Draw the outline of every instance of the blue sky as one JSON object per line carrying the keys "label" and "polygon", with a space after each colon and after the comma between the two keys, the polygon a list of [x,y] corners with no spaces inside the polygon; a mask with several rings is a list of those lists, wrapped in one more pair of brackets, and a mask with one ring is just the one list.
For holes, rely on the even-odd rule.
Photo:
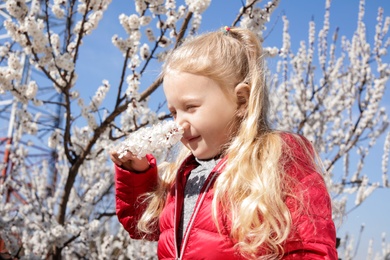
{"label": "blue sky", "polygon": [[[133,13],[133,1],[113,1],[97,30],[90,36],[85,39],[77,69],[79,76],[77,89],[84,89],[81,94],[86,101],[94,94],[94,90],[100,85],[103,78],[109,80],[113,88],[118,84],[122,60],[121,53],[111,44],[111,37],[115,34],[124,35],[124,31],[119,23],[118,16],[122,13],[128,14]],[[384,230],[387,234],[387,241],[390,242],[390,205],[387,201],[390,197],[390,190],[379,189],[345,219],[344,223],[338,230],[338,235],[343,236],[347,232],[357,237],[361,224],[365,222],[365,228],[358,253],[357,259],[365,259],[369,239],[374,237],[375,251],[379,251],[381,234]],[[316,23],[317,32],[322,25],[325,1],[315,0],[281,0],[279,6],[274,13],[267,27],[275,26],[272,33],[264,42],[264,46],[273,46],[282,47],[282,23],[281,16],[285,14],[290,22],[290,29],[292,48],[296,50],[301,40],[307,40],[308,34],[308,23],[312,18]],[[359,0],[332,0],[330,21],[331,25],[330,34],[332,34],[337,26],[340,28],[339,35],[344,35],[350,38],[356,28]],[[232,0],[228,1],[212,1],[210,8],[203,15],[201,32],[206,31],[219,30],[222,26],[231,24],[241,3],[241,0]],[[386,16],[390,16],[390,0],[366,0],[366,12],[364,20],[366,23],[368,39],[372,39],[374,34],[378,6],[383,6]],[[370,177],[375,181],[380,181],[381,175],[381,167],[379,157],[383,148],[384,138],[381,138],[375,148],[371,153],[368,160],[373,162],[365,166],[364,172],[369,175],[375,173],[375,177]],[[159,67],[155,66],[152,70],[148,70],[142,83],[145,88],[159,74]],[[158,91],[150,102],[155,105],[163,100],[162,92]],[[385,99],[389,114],[390,89],[387,90]],[[111,91],[109,95],[116,95]],[[354,205],[349,204],[349,208]]]}

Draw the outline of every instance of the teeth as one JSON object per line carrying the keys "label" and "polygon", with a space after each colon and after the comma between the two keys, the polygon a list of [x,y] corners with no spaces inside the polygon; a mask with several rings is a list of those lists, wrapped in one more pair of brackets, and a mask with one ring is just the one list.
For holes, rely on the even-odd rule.
{"label": "teeth", "polygon": [[131,152],[131,153],[139,158],[139,159],[143,157],[147,154],[152,153],[158,150],[163,150],[171,147],[175,144],[180,141],[184,132],[182,128],[173,121],[163,121],[150,127],[144,127],[129,135],[123,142],[118,145],[117,150],[120,158],[124,156],[127,152]]}

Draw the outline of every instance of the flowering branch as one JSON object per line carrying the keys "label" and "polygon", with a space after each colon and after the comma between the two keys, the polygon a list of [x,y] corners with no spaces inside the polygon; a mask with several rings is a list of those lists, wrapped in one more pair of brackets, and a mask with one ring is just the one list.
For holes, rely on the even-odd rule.
{"label": "flowering branch", "polygon": [[115,149],[118,153],[120,158],[124,156],[128,151],[135,155],[140,159],[148,154],[153,154],[171,147],[178,142],[182,138],[183,130],[172,121],[163,121],[157,124],[152,127],[145,127],[140,129],[136,132],[132,134],[123,142],[117,147]]}

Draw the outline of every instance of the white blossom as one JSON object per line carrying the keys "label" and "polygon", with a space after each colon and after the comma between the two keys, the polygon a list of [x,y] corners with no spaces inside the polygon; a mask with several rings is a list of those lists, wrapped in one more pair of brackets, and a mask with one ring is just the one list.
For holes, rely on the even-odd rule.
{"label": "white blossom", "polygon": [[1,47],[0,45],[0,58],[6,57],[7,56],[11,46],[9,42],[4,43]]}
{"label": "white blossom", "polygon": [[28,99],[30,99],[34,98],[38,90],[38,86],[35,81],[30,81],[27,86],[25,93],[25,94]]}
{"label": "white blossom", "polygon": [[165,13],[166,11],[166,9],[164,5],[164,0],[154,0],[149,3],[149,10],[155,15],[160,15]]}
{"label": "white blossom", "polygon": [[155,37],[152,29],[151,28],[147,28],[145,31],[145,33],[149,41],[151,42],[155,41],[156,38]]}
{"label": "white blossom", "polygon": [[143,157],[147,154],[152,153],[157,150],[163,150],[168,148],[174,145],[181,139],[183,131],[182,128],[178,127],[173,121],[162,121],[162,122],[152,126],[153,127],[145,127],[140,129],[133,133],[124,141],[116,148],[116,150],[121,158],[123,156],[128,152],[130,152],[139,158]]}
{"label": "white blossom", "polygon": [[199,13],[203,13],[209,6],[211,2],[211,0],[185,0],[185,3],[189,6],[189,10],[190,12]]}
{"label": "white blossom", "polygon": [[147,7],[147,5],[145,1],[143,0],[135,0],[135,7],[138,14],[144,13],[143,12]]}
{"label": "white blossom", "polygon": [[273,48],[267,47],[263,49],[264,53],[267,53],[268,56],[273,57],[277,56],[279,53],[279,49],[276,47],[271,47]]}
{"label": "white blossom", "polygon": [[175,9],[176,7],[176,0],[167,0],[165,3],[165,8],[168,9]]}
{"label": "white blossom", "polygon": [[139,67],[141,63],[141,61],[138,55],[133,55],[131,58],[131,60],[128,66],[128,68],[133,69],[131,70],[135,70],[138,66]]}
{"label": "white blossom", "polygon": [[135,30],[139,30],[141,23],[140,18],[135,14],[129,15],[131,16],[127,16],[124,14],[122,14],[119,16],[119,20],[121,24],[128,34],[130,34]]}
{"label": "white blossom", "polygon": [[139,90],[140,83],[139,78],[140,80],[140,75],[137,73],[136,73],[129,75],[126,79],[127,85],[128,83],[128,87],[126,90],[126,95],[135,99],[138,100],[139,96],[138,90]]}
{"label": "white blossom", "polygon": [[15,70],[20,70],[22,67],[22,65],[18,57],[15,53],[10,53],[8,60],[8,65],[10,69]]}
{"label": "white blossom", "polygon": [[69,72],[74,70],[74,65],[73,58],[69,53],[65,53],[61,55],[59,55],[55,58],[55,62],[58,67],[67,71],[69,71]]}
{"label": "white blossom", "polygon": [[152,22],[152,17],[148,16],[143,16],[141,17],[140,17],[139,21],[141,26],[145,26],[149,24],[150,24],[151,20]]}
{"label": "white blossom", "polygon": [[61,139],[61,134],[59,130],[55,131],[54,130],[48,141],[48,146],[51,148],[55,148],[60,143]]}
{"label": "white blossom", "polygon": [[26,16],[28,12],[28,8],[26,4],[25,0],[10,0],[6,1],[6,8],[9,14],[16,18],[16,19],[21,20]]}
{"label": "white blossom", "polygon": [[148,57],[149,59],[150,54],[150,50],[148,44],[144,43],[140,48],[140,55],[143,60],[147,59]]}
{"label": "white blossom", "polygon": [[110,85],[108,81],[107,80],[103,80],[103,85],[98,88],[93,98],[92,99],[90,104],[89,107],[90,110],[94,111],[98,110],[101,104],[109,90],[110,89]]}
{"label": "white blossom", "polygon": [[390,147],[390,132],[388,132],[386,138],[385,137],[384,149],[382,159],[382,178],[383,186],[385,187],[389,187],[388,176],[387,174],[389,165]]}
{"label": "white blossom", "polygon": [[165,36],[162,36],[158,41],[158,45],[163,48],[166,47],[171,43],[170,39]]}
{"label": "white blossom", "polygon": [[56,17],[60,19],[64,17],[65,13],[65,10],[62,8],[61,8],[60,4],[55,4],[53,5],[52,6],[52,11]]}

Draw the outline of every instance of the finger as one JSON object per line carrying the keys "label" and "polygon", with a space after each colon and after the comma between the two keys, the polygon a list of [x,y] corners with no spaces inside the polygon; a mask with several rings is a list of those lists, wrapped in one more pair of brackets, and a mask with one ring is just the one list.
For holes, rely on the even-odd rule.
{"label": "finger", "polygon": [[110,157],[113,162],[118,165],[122,165],[122,161],[119,159],[117,154],[110,154]]}
{"label": "finger", "polygon": [[135,155],[132,153],[128,151],[121,159],[123,160],[121,161],[133,161],[140,160],[137,155]]}

